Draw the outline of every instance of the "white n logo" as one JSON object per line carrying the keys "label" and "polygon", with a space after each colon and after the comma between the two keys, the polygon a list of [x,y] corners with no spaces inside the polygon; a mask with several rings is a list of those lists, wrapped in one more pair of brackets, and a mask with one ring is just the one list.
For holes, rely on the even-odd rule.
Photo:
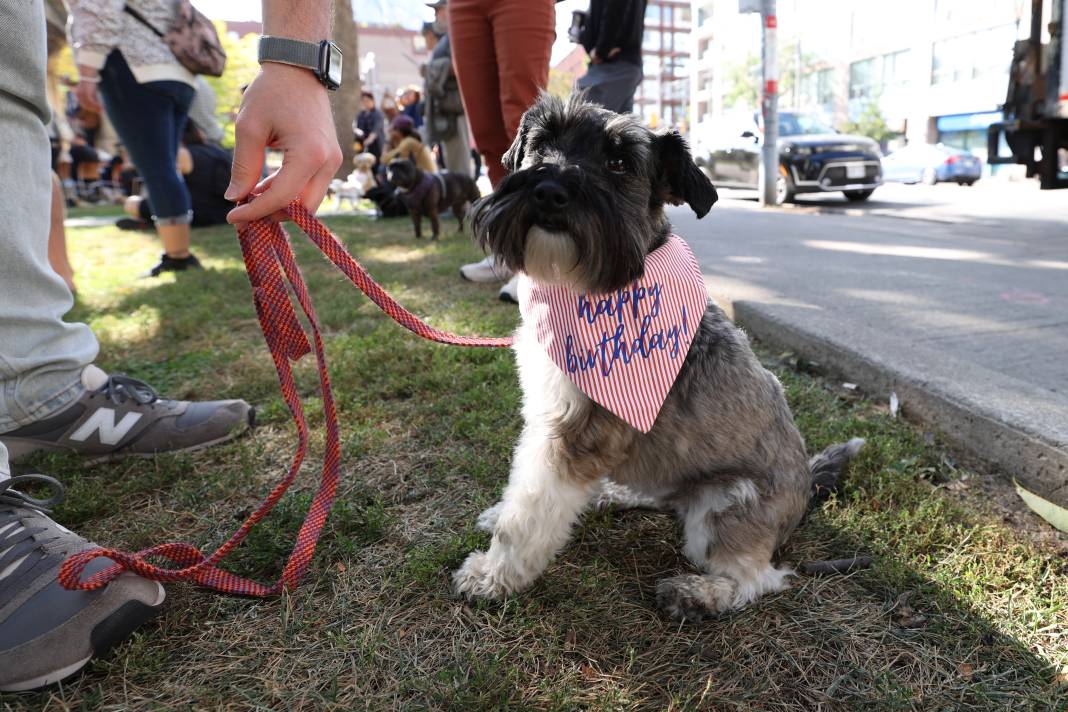
{"label": "white n logo", "polygon": [[108,445],[117,445],[141,418],[142,414],[134,412],[128,412],[117,425],[115,421],[116,411],[109,408],[100,408],[88,419],[70,436],[71,440],[84,442],[95,432],[99,432],[100,443]]}

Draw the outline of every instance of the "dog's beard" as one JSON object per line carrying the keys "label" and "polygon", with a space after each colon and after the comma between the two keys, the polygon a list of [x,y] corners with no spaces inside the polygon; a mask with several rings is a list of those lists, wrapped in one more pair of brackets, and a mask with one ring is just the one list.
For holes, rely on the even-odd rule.
{"label": "dog's beard", "polygon": [[570,234],[563,232],[550,231],[538,226],[533,226],[528,230],[525,241],[524,262],[524,270],[532,278],[542,283],[581,287],[584,282],[576,244]]}
{"label": "dog's beard", "polygon": [[472,216],[473,229],[482,249],[496,256],[513,271],[524,271],[535,279],[568,284],[579,292],[602,293],[621,288],[642,275],[647,247],[646,239],[634,225],[628,225],[622,211],[612,205],[610,192],[572,186],[572,205],[583,206],[556,220],[539,219],[530,193],[542,176],[537,169],[527,169],[508,175],[492,194],[474,205]]}

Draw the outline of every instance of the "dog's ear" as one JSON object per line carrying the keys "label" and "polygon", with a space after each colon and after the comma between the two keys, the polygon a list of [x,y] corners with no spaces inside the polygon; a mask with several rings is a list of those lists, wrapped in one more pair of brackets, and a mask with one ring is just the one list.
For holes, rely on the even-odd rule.
{"label": "dog's ear", "polygon": [[509,173],[517,171],[523,162],[525,152],[524,148],[530,123],[529,115],[535,109],[531,108],[524,113],[521,119],[514,141],[502,157],[502,165]]}
{"label": "dog's ear", "polygon": [[717,191],[709,179],[698,167],[693,160],[686,141],[676,129],[655,136],[654,143],[663,175],[664,187],[666,193],[665,200],[675,205],[687,203],[699,218],[707,214],[718,198]]}

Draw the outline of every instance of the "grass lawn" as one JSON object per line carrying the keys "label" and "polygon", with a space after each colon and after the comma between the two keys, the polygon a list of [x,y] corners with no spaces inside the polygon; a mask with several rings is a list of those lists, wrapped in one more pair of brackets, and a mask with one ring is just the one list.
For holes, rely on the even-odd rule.
{"label": "grass lawn", "polygon": [[[465,605],[450,594],[450,573],[470,550],[489,543],[472,525],[502,491],[521,419],[512,355],[507,350],[468,350],[431,344],[394,325],[295,234],[298,253],[323,325],[344,438],[344,482],[312,568],[297,592],[274,601],[227,598],[182,585],[169,586],[166,610],[128,642],[66,685],[35,694],[0,696],[0,707],[15,709],[494,709],[1013,710],[1068,709],[1068,559],[1055,547],[1014,529],[980,497],[956,491],[987,476],[961,468],[932,438],[889,415],[885,406],[848,394],[764,351],[761,356],[782,380],[811,452],[856,435],[869,439],[842,496],[809,517],[782,552],[788,563],[871,554],[875,566],[848,576],[799,577],[791,589],[722,619],[680,627],[655,611],[656,579],[688,571],[671,516],[642,510],[589,513],[557,560],[532,588],[499,604]],[[102,544],[134,549],[166,540],[190,541],[208,549],[222,542],[285,471],[295,439],[257,323],[235,237],[227,227],[195,232],[195,249],[207,270],[149,281],[135,279],[160,253],[154,236],[99,227],[74,227],[68,234],[80,294],[71,318],[88,322],[101,340],[101,366],[145,379],[169,396],[192,399],[242,397],[258,406],[260,425],[249,438],[201,453],[88,467],[69,457],[44,457],[35,466],[66,481],[69,500],[54,512],[57,520]],[[479,256],[467,238],[452,234],[440,244],[413,241],[410,222],[336,218],[328,222],[393,296],[437,326],[462,333],[505,334],[516,324],[517,310],[495,300],[496,287],[461,282],[456,267]],[[263,581],[276,579],[319,475],[313,456],[298,487],[227,564]],[[317,438],[322,424],[312,359],[298,368]]]}

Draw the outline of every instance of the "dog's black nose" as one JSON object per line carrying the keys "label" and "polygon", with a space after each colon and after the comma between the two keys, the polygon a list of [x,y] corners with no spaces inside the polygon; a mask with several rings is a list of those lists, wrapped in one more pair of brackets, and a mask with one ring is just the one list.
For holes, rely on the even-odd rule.
{"label": "dog's black nose", "polygon": [[569,195],[563,186],[555,180],[550,179],[546,179],[539,182],[534,189],[533,196],[535,203],[540,209],[548,211],[560,210],[568,205],[569,201]]}

